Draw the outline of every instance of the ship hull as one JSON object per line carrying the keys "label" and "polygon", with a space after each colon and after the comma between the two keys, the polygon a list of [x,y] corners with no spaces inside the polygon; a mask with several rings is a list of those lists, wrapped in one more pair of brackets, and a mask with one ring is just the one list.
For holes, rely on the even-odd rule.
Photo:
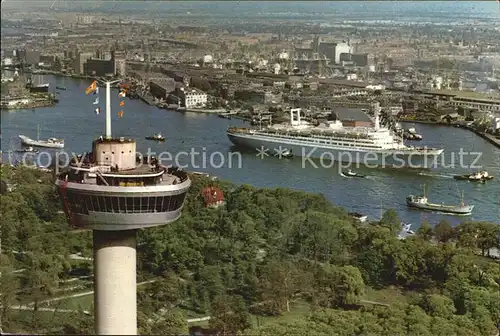
{"label": "ship hull", "polygon": [[453,214],[458,215],[471,215],[474,206],[457,206],[453,207],[436,204],[430,204],[428,203],[424,204],[410,201],[406,201],[408,206],[413,208],[432,211],[437,211],[443,213]]}
{"label": "ship hull", "polygon": [[41,85],[28,85],[30,92],[35,93],[48,93],[50,88],[49,84],[43,84]]}
{"label": "ship hull", "polygon": [[63,143],[52,143],[44,141],[40,141],[34,140],[24,136],[19,136],[23,145],[38,147],[51,148],[61,149],[65,147]]}
{"label": "ship hull", "polygon": [[362,149],[348,148],[338,148],[323,146],[320,144],[296,143],[298,144],[286,143],[277,139],[264,138],[249,134],[239,134],[227,132],[227,135],[230,141],[237,146],[259,151],[261,148],[268,149],[267,154],[271,155],[276,155],[279,150],[286,151],[290,151],[293,156],[298,156],[302,157],[302,161],[307,164],[312,159],[320,160],[321,163],[332,162],[339,162],[370,166],[397,168],[429,168],[435,166],[438,158],[443,150],[438,150],[426,153],[415,151],[408,153],[393,151],[367,151]]}

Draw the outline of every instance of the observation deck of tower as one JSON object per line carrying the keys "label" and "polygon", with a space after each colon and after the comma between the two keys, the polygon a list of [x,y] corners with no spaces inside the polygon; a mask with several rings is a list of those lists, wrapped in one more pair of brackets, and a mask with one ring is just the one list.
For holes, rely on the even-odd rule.
{"label": "observation deck of tower", "polygon": [[143,158],[136,155],[136,141],[122,137],[116,138],[111,137],[110,98],[110,82],[107,82],[106,136],[93,141],[92,152],[73,159],[67,170],[57,176],[55,183],[62,201],[69,224],[73,227],[93,230],[94,266],[94,292],[95,330],[98,335],[137,335],[136,268],[136,231],[140,229],[165,225],[174,221],[180,217],[186,195],[191,184],[187,173],[174,167],[167,168],[152,158]]}

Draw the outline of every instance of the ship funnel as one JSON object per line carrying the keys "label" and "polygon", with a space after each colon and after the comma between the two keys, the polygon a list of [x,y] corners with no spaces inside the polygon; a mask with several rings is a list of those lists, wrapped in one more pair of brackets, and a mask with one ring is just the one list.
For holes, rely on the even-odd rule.
{"label": "ship funnel", "polygon": [[380,128],[380,110],[381,112],[380,104],[379,102],[375,102],[373,105],[374,117],[374,125],[377,130]]}
{"label": "ship funnel", "polygon": [[294,108],[290,109],[290,121],[291,125],[300,125],[301,123],[301,118],[300,114],[301,110],[300,108]]}

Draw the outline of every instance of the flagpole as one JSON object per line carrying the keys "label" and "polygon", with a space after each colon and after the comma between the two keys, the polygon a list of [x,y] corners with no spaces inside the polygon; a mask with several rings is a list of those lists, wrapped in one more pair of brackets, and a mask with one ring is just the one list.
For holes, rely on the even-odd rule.
{"label": "flagpole", "polygon": [[106,135],[105,133],[106,139],[110,139],[112,138],[111,131],[111,85],[120,82],[121,80],[108,81],[104,81],[99,79],[97,81],[101,82],[101,83],[105,84],[106,88]]}
{"label": "flagpole", "polygon": [[107,139],[111,139],[111,101],[110,82],[106,82],[106,137]]}

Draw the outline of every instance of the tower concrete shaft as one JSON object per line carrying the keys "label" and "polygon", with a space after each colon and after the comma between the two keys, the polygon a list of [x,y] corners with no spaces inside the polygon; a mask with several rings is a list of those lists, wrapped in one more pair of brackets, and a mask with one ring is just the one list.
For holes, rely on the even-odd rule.
{"label": "tower concrete shaft", "polygon": [[94,297],[95,331],[97,335],[137,335],[136,268],[136,230],[104,231],[93,230],[94,264]]}

